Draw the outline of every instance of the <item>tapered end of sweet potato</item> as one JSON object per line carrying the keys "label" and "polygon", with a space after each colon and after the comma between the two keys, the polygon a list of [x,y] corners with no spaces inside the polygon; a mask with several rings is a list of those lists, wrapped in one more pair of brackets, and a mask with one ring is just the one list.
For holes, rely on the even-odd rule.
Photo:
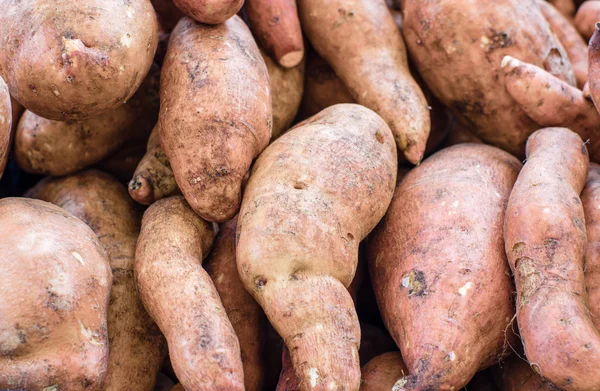
{"label": "tapered end of sweet potato", "polygon": [[150,205],[156,200],[154,194],[154,190],[152,185],[148,179],[142,176],[137,175],[129,182],[128,189],[129,193],[134,200],[139,203],[143,205]]}
{"label": "tapered end of sweet potato", "polygon": [[304,56],[304,49],[299,50],[291,52],[284,55],[279,59],[279,63],[284,67],[288,68],[292,68],[298,65],[302,60]]}

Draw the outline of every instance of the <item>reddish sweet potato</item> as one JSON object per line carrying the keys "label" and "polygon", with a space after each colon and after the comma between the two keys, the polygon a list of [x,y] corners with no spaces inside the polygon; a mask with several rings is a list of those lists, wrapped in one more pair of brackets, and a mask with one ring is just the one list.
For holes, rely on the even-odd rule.
{"label": "reddish sweet potato", "polygon": [[[584,84],[588,81],[588,49],[586,43],[577,30],[572,24],[570,20],[565,17],[561,12],[545,0],[537,0],[539,7],[554,33],[563,46],[571,62],[578,87],[582,88]],[[571,0],[565,0],[568,2]]]}
{"label": "reddish sweet potato", "polygon": [[575,87],[571,86],[542,69],[507,56],[503,59],[502,64],[506,89],[510,95],[520,106],[523,111],[538,124],[545,127],[560,126],[567,127],[576,132],[584,140],[589,141],[588,148],[591,160],[600,162],[600,130],[597,125],[600,121],[600,115],[590,100],[585,98],[583,92]]}
{"label": "reddish sweet potato", "polygon": [[0,78],[0,178],[1,178],[7,163],[8,157],[10,153],[12,143],[13,117],[13,111],[11,99],[7,86],[1,76]]}
{"label": "reddish sweet potato", "polygon": [[527,116],[505,90],[500,63],[504,55],[510,55],[545,69],[574,85],[575,79],[572,66],[564,49],[552,31],[535,0],[505,0],[501,1],[455,0],[436,1],[402,0],[404,20],[403,30],[412,61],[431,90],[443,104],[451,109],[456,117],[471,125],[478,136],[485,142],[502,148],[520,157],[524,155],[526,139],[540,127]]}
{"label": "reddish sweet potato", "polygon": [[575,26],[582,36],[586,39],[590,39],[595,31],[595,26],[596,22],[600,21],[600,1],[594,0],[586,0],[578,9],[574,21]]}
{"label": "reddish sweet potato", "polygon": [[409,172],[399,184],[386,216],[370,237],[368,251],[371,279],[384,322],[400,349],[410,374],[402,380],[398,390],[459,389],[468,383],[477,371],[495,363],[505,350],[505,331],[514,314],[511,296],[513,290],[502,239],[502,227],[506,202],[521,165],[516,158],[497,148],[480,144],[460,144],[440,151]]}
{"label": "reddish sweet potato", "polygon": [[405,45],[401,34],[383,0],[330,0],[326,2],[319,0],[300,0],[298,4],[303,28],[315,49],[332,67],[358,103],[374,110],[389,124],[398,147],[410,163],[418,163],[422,160],[430,130],[430,122],[426,99],[409,71]]}
{"label": "reddish sweet potato", "polygon": [[538,374],[532,368],[525,360],[515,355],[511,356],[500,364],[493,367],[494,377],[499,386],[501,391],[552,391],[557,389],[546,381]]}
{"label": "reddish sweet potato", "polygon": [[302,33],[296,5],[296,0],[247,0],[245,8],[250,22],[250,27],[260,46],[282,66],[288,68],[297,66],[302,60],[304,56],[304,45]]}
{"label": "reddish sweet potato", "polygon": [[176,6],[185,14],[189,17],[199,22],[207,24],[220,24],[225,22],[237,13],[241,8],[244,3],[244,0],[173,0]]}
{"label": "reddish sweet potato", "polygon": [[237,268],[235,253],[235,248],[237,217],[221,226],[212,251],[207,259],[205,267],[214,284],[240,343],[241,357],[243,366],[245,391],[262,391],[264,368],[262,361],[263,350],[266,337],[266,318],[260,306],[246,290],[240,279]]}
{"label": "reddish sweet potato", "polygon": [[402,380],[409,373],[404,363],[400,352],[389,352],[380,355],[369,361],[362,369],[362,375],[360,391],[366,391],[395,390],[402,386]]}
{"label": "reddish sweet potato", "polygon": [[289,354],[289,350],[284,346],[282,350],[282,368],[278,383],[275,391],[299,391],[300,389],[298,377],[296,376],[292,362]]}
{"label": "reddish sweet potato", "polygon": [[139,298],[133,276],[135,249],[140,227],[141,215],[122,184],[113,178],[99,171],[89,170],[76,175],[62,178],[48,178],[40,182],[27,193],[28,197],[40,199],[54,204],[66,210],[86,223],[94,230],[108,256],[113,273],[113,281],[108,312],[108,334],[110,350],[109,355],[108,375],[103,390],[112,391],[118,390],[139,391],[152,390],[166,352],[166,345],[163,337],[155,323],[150,319]]}
{"label": "reddish sweet potato", "polygon": [[0,287],[0,389],[40,391],[56,390],[75,391],[104,391],[103,383],[106,377],[109,349],[107,334],[107,309],[112,278],[109,264],[99,241],[93,231],[80,220],[56,206],[40,201],[21,198],[5,198],[0,200],[0,271],[3,281]]}
{"label": "reddish sweet potato", "polygon": [[392,194],[397,174],[397,155],[392,134],[384,120],[370,110],[358,105],[336,105],[303,122],[270,145],[256,162],[246,189],[238,224],[237,262],[242,281],[264,310],[273,326],[283,338],[289,350],[301,390],[358,389],[360,373],[358,352],[360,335],[359,323],[347,288],[353,280],[358,260],[358,245],[384,214]]}
{"label": "reddish sweet potato", "polygon": [[570,21],[574,18],[576,9],[575,5],[574,0],[548,0],[548,3],[552,4],[555,9],[560,12],[561,15],[569,21]]}
{"label": "reddish sweet potato", "polygon": [[253,160],[268,145],[271,135],[272,116],[269,77],[266,66],[249,30],[237,15],[223,24],[215,26],[202,25],[188,18],[182,19],[173,32],[161,76],[160,138],[162,146],[170,161],[177,183],[190,205],[199,215],[208,220],[222,222],[231,219],[240,208],[242,180],[247,173]]}
{"label": "reddish sweet potato", "polygon": [[517,320],[527,359],[536,367],[536,371],[560,389],[569,390],[600,390],[600,377],[595,370],[600,364],[600,335],[592,323],[586,307],[586,295],[584,281],[584,259],[586,244],[586,231],[583,208],[579,196],[585,184],[588,168],[588,153],[580,137],[566,128],[544,128],[532,134],[527,143],[527,160],[512,191],[506,213],[504,232],[506,251],[516,284],[517,294]]}
{"label": "reddish sweet potato", "polygon": [[238,340],[212,281],[201,265],[213,242],[213,229],[211,224],[198,217],[180,195],[158,201],[148,208],[143,217],[141,231],[137,246],[135,271],[139,293],[144,305],[167,339],[170,359],[178,379],[189,390],[211,390],[220,391],[244,389],[243,371]]}
{"label": "reddish sweet potato", "polygon": [[600,329],[600,165],[591,163],[589,169],[585,187],[581,195],[585,216],[587,236],[587,246],[585,264],[585,281],[589,302],[589,309],[592,321],[597,329]]}

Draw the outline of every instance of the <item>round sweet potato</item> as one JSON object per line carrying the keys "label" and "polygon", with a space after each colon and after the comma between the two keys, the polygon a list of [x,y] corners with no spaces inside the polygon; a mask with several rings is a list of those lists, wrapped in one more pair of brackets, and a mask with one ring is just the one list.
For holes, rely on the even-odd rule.
{"label": "round sweet potato", "polygon": [[363,367],[361,371],[362,375],[360,391],[396,390],[401,383],[396,383],[403,378],[409,373],[403,361],[400,352],[388,352],[373,358]]}
{"label": "round sweet potato", "polygon": [[146,0],[131,1],[115,0],[24,0],[2,2],[3,8],[0,14],[0,35],[4,41],[0,54],[0,71],[15,98],[29,110],[45,118],[56,120],[76,119],[81,120],[95,116],[124,103],[133,95],[150,69],[158,43],[158,26],[155,13],[150,2]]}
{"label": "round sweet potato", "polygon": [[173,0],[176,6],[185,14],[189,17],[199,22],[207,24],[218,24],[223,23],[236,14],[241,8],[244,3],[244,0]]}
{"label": "round sweet potato", "polygon": [[600,1],[596,0],[586,0],[579,8],[575,16],[574,23],[575,26],[582,36],[586,39],[590,39],[595,31],[595,26],[596,22],[600,21]]}
{"label": "round sweet potato", "polygon": [[107,374],[109,347],[107,335],[107,310],[112,280],[111,270],[103,249],[95,233],[79,219],[56,206],[41,201],[22,198],[6,198],[0,200],[0,272],[3,280],[0,291],[0,389],[40,391],[54,390],[69,391],[101,391]]}
{"label": "round sweet potato", "polygon": [[11,149],[13,129],[13,108],[10,94],[9,93],[8,88],[1,76],[0,78],[0,178],[1,178],[7,163],[8,157]]}

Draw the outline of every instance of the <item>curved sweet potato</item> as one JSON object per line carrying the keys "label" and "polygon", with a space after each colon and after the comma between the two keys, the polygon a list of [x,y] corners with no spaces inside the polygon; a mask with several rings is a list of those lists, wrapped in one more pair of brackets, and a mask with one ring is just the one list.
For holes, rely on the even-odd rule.
{"label": "curved sweet potato", "polygon": [[369,266],[371,279],[384,322],[400,349],[410,373],[396,390],[461,389],[477,371],[495,363],[506,350],[505,330],[513,317],[512,285],[502,239],[502,227],[506,202],[521,165],[517,159],[504,151],[483,144],[460,144],[440,151],[409,172],[399,184],[386,216],[370,237],[368,245]]}
{"label": "curved sweet potato", "polygon": [[215,26],[203,25],[184,17],[173,31],[161,75],[160,137],[162,146],[169,159],[178,185],[189,204],[199,215],[208,220],[222,222],[231,219],[237,212],[240,206],[242,181],[252,162],[270,142],[272,121],[269,77],[266,66],[249,30],[237,15],[223,24]]}
{"label": "curved sweet potato", "polygon": [[546,381],[538,374],[534,370],[525,360],[515,355],[513,355],[500,364],[493,367],[494,376],[502,391],[552,391],[557,389]]}
{"label": "curved sweet potato", "polygon": [[587,311],[584,278],[584,259],[586,244],[586,231],[583,208],[579,196],[584,187],[588,169],[588,153],[580,137],[566,128],[544,128],[532,134],[527,143],[527,160],[512,191],[507,208],[504,230],[506,251],[516,284],[517,296],[517,320],[527,359],[535,366],[538,373],[562,390],[600,390],[600,377],[594,369],[600,367],[600,334],[594,326]]}
{"label": "curved sweet potato", "polygon": [[384,120],[370,110],[358,105],[336,105],[301,123],[276,141],[263,152],[255,164],[246,189],[238,223],[237,263],[241,278],[247,289],[263,308],[273,326],[283,338],[289,350],[301,390],[358,389],[360,373],[358,352],[360,335],[359,324],[351,297],[347,290],[353,279],[358,261],[358,245],[384,214],[392,195],[397,173],[397,155],[392,134]]}
{"label": "curved sweet potato", "polygon": [[528,116],[537,123],[544,127],[562,126],[567,127],[577,133],[584,140],[589,141],[588,148],[591,160],[600,162],[600,130],[597,126],[600,122],[600,115],[590,100],[585,97],[582,91],[570,85],[538,67],[520,61],[507,55],[502,62],[506,90]]}
{"label": "curved sweet potato", "polygon": [[587,0],[579,7],[575,16],[574,23],[575,26],[582,36],[586,39],[590,39],[595,31],[595,25],[600,19],[600,1],[594,0]]}
{"label": "curved sweet potato", "polygon": [[361,370],[362,375],[360,391],[368,391],[395,390],[402,386],[402,379],[409,373],[404,363],[400,352],[389,352],[380,355],[369,361]]}
{"label": "curved sweet potato", "polygon": [[600,329],[600,165],[594,163],[590,163],[586,184],[581,196],[585,215],[587,238],[587,245],[585,263],[585,282],[591,316],[592,321],[597,329]]}
{"label": "curved sweet potato", "polygon": [[[577,30],[572,24],[570,20],[565,17],[561,12],[551,4],[545,0],[537,0],[539,7],[554,33],[563,46],[571,62],[578,87],[582,88],[584,84],[588,81],[588,49],[586,43]],[[567,2],[573,4],[571,0],[564,0]]]}
{"label": "curved sweet potato", "polygon": [[241,8],[244,3],[244,0],[173,0],[176,6],[185,14],[189,17],[199,22],[207,24],[220,24],[225,22],[236,14]]}
{"label": "curved sweet potato", "polygon": [[189,390],[211,390],[220,391],[245,389],[239,343],[219,296],[209,276],[201,265],[213,242],[213,229],[211,224],[198,217],[180,195],[158,201],[148,208],[143,217],[141,232],[137,243],[135,271],[139,293],[144,305],[167,339],[170,359],[178,379]]}
{"label": "curved sweet potato", "polygon": [[444,105],[451,109],[456,117],[471,125],[477,136],[485,142],[499,147],[519,157],[524,156],[526,139],[540,127],[526,115],[504,89],[501,66],[501,59],[507,54],[544,69],[574,85],[575,79],[572,66],[564,49],[552,31],[535,0],[506,0],[502,1],[456,0],[434,1],[402,0],[404,20],[403,31],[412,61],[430,89]]}
{"label": "curved sweet potato", "polygon": [[41,201],[22,198],[5,198],[0,200],[0,274],[4,280],[0,287],[0,389],[40,391],[54,390],[77,391],[101,391],[106,377],[109,351],[107,333],[107,310],[112,279],[110,267],[101,245],[93,231],[80,220],[58,207]]}
{"label": "curved sweet potato", "polygon": [[8,87],[0,75],[0,178],[1,178],[7,163],[11,148],[12,143],[13,125],[13,113],[12,100],[8,90]]}
{"label": "curved sweet potato", "polygon": [[418,163],[422,160],[430,130],[430,120],[425,97],[408,69],[406,50],[402,36],[383,0],[330,0],[326,2],[319,0],[298,0],[299,8],[303,29],[315,49],[332,67],[358,103],[374,110],[389,124],[398,147],[410,163]]}
{"label": "curved sweet potato", "polygon": [[98,237],[108,257],[113,273],[113,279],[108,310],[109,361],[107,378],[103,389],[107,391],[125,390],[134,391],[144,391],[153,390],[157,376],[166,353],[166,345],[163,337],[155,323],[150,318],[139,299],[133,275],[135,250],[140,227],[141,215],[123,185],[113,178],[99,171],[89,170],[76,175],[62,178],[45,178],[28,192],[27,196],[55,204],[73,214],[91,227]]}
{"label": "curved sweet potato", "polygon": [[296,67],[302,60],[304,56],[304,45],[302,33],[296,5],[296,0],[247,0],[245,3],[245,8],[252,32],[260,46],[282,66],[288,68]]}
{"label": "curved sweet potato", "polygon": [[222,225],[221,225],[212,250],[206,261],[205,269],[210,276],[221,299],[223,306],[239,340],[243,367],[245,388],[246,391],[260,391],[262,387],[264,372],[262,357],[266,334],[266,318],[260,306],[246,290],[240,279],[237,268],[235,248],[237,217]]}

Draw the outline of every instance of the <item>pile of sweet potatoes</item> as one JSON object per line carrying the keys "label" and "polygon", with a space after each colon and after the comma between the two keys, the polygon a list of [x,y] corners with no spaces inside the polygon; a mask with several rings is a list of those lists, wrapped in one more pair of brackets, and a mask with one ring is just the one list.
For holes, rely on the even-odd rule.
{"label": "pile of sweet potatoes", "polygon": [[0,0],[0,298],[0,391],[434,391],[524,391],[535,390],[600,391],[600,7],[599,0]]}

